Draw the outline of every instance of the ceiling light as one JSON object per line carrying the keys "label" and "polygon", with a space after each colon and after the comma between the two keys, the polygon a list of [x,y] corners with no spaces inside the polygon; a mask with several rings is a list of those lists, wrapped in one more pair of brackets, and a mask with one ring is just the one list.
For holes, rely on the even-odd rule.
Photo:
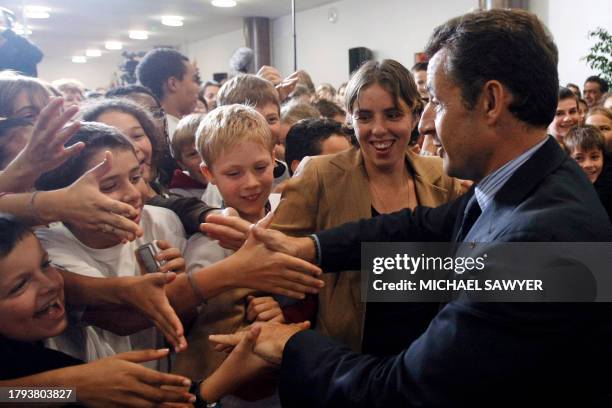
{"label": "ceiling light", "polygon": [[162,24],[168,26],[178,27],[183,26],[184,22],[183,24],[184,17],[180,16],[162,16],[161,21]]}
{"label": "ceiling light", "polygon": [[87,49],[85,54],[86,54],[87,57],[101,57],[102,53],[101,50],[97,49]]}
{"label": "ceiling light", "polygon": [[107,41],[105,44],[105,48],[108,50],[121,50],[123,47],[122,43],[117,41]]}
{"label": "ceiling light", "polygon": [[146,31],[141,31],[135,30],[129,32],[129,37],[130,39],[139,40],[146,40],[150,37],[148,37],[148,32]]}
{"label": "ceiling light", "polygon": [[234,0],[212,0],[211,3],[213,6],[226,8],[231,7],[235,7],[237,4],[238,3]]}
{"label": "ceiling light", "polygon": [[13,26],[12,30],[17,34],[20,35],[28,35],[32,34],[32,31],[29,25],[25,29],[24,26],[20,23],[16,22]]}
{"label": "ceiling light", "polygon": [[84,56],[73,56],[72,58],[72,62],[75,63],[86,63],[87,61],[86,57]]}
{"label": "ceiling light", "polygon": [[46,19],[50,17],[50,10],[48,7],[27,5],[24,9],[24,13],[27,18],[34,19]]}

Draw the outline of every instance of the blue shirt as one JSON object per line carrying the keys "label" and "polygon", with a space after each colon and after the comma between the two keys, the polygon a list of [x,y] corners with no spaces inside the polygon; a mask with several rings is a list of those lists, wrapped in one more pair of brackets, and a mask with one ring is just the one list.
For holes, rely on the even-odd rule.
{"label": "blue shirt", "polygon": [[470,200],[466,206],[465,215],[472,204],[476,200],[483,213],[491,202],[495,195],[518,169],[521,166],[541,147],[545,144],[548,138],[545,139],[520,155],[485,177],[476,185],[474,195]]}

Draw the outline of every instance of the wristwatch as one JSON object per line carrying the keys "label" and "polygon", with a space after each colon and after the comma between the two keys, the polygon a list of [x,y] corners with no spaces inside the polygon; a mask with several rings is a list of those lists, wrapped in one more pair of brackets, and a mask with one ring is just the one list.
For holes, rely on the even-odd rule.
{"label": "wristwatch", "polygon": [[196,400],[193,404],[195,408],[222,408],[222,405],[220,401],[209,402],[202,398],[202,396],[200,393],[200,387],[204,380],[202,379],[197,381],[192,381],[192,384],[189,389],[189,393],[190,393],[196,396]]}

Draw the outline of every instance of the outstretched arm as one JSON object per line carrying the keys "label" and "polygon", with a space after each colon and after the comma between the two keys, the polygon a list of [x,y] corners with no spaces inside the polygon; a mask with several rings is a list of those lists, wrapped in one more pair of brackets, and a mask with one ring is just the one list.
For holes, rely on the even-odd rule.
{"label": "outstretched arm", "polygon": [[122,240],[134,240],[143,233],[139,225],[129,219],[138,213],[131,205],[112,199],[101,193],[99,189],[99,180],[112,168],[112,156],[111,152],[106,152],[105,160],[95,167],[87,172],[70,186],[62,189],[51,191],[41,191],[32,193],[10,194],[0,197],[0,210],[14,215],[30,225],[40,225],[60,221],[78,224],[94,233],[101,231],[110,231]]}
{"label": "outstretched arm", "polygon": [[87,406],[96,407],[121,406],[130,407],[155,406],[170,407],[169,403],[181,403],[177,406],[185,406],[196,399],[186,391],[190,384],[190,380],[178,375],[162,373],[145,367],[139,364],[143,362],[157,360],[168,355],[168,349],[163,350],[148,350],[128,352],[93,362],[44,372],[26,377],[8,380],[0,381],[0,386],[14,387],[21,386],[76,388],[76,395],[77,401]]}
{"label": "outstretched arm", "polygon": [[68,147],[63,146],[79,128],[80,122],[68,123],[78,110],[76,107],[71,107],[62,112],[63,98],[52,98],[46,107],[42,109],[38,119],[35,124],[31,137],[25,148],[10,162],[5,170],[0,173],[0,191],[11,192],[22,192],[30,190],[39,176],[44,173],[57,167],[74,154],[78,153],[85,147],[84,143],[80,142]]}
{"label": "outstretched arm", "polygon": [[176,274],[160,272],[131,277],[99,278],[89,277],[73,273],[60,269],[63,277],[67,304],[88,306],[82,318],[87,323],[109,330],[121,335],[127,335],[154,325],[162,332],[168,341],[178,351],[185,349],[187,345],[184,335],[183,325],[170,304],[165,292],[166,286],[176,278]]}

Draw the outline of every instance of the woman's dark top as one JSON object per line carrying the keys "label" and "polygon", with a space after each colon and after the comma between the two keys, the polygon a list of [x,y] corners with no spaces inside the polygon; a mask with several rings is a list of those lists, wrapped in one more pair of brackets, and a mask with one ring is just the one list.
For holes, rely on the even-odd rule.
{"label": "woman's dark top", "polygon": [[[362,341],[362,353],[380,356],[388,356],[397,354],[406,348],[424,332],[433,318],[438,312],[440,305],[436,303],[404,302],[367,302]],[[372,207],[372,218],[380,215],[377,210]]]}

